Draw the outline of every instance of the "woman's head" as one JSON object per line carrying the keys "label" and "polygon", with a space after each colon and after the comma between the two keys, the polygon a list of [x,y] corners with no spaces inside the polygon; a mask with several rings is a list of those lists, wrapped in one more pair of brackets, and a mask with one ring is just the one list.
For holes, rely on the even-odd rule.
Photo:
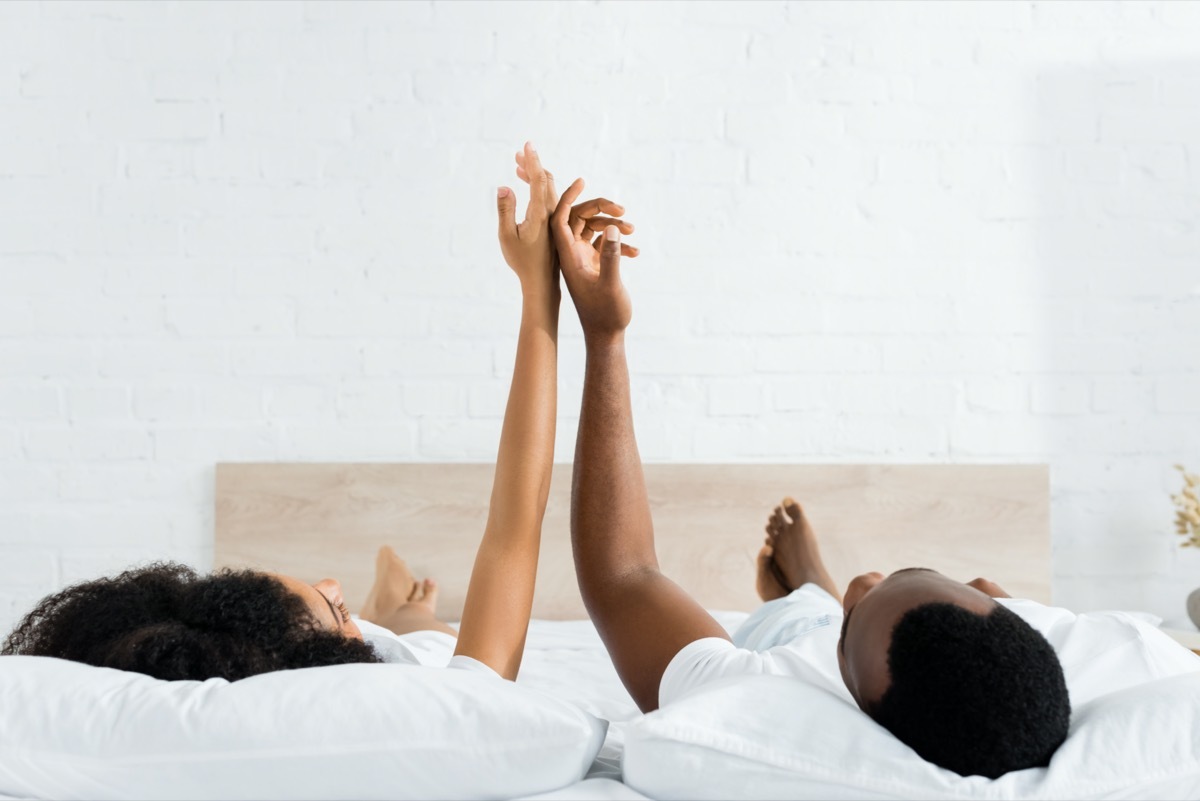
{"label": "woman's head", "polygon": [[232,681],[271,671],[338,664],[381,661],[345,613],[336,581],[309,585],[295,579],[247,570],[223,570],[201,577],[185,565],[158,563],[105,578],[74,585],[42,600],[4,641],[0,654],[56,657],[93,665],[133,671],[168,680],[223,678]]}

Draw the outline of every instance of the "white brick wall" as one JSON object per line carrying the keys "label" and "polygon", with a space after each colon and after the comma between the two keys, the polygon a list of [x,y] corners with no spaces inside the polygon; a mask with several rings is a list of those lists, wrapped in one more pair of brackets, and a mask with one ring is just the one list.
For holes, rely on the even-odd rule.
{"label": "white brick wall", "polygon": [[[1200,555],[1174,547],[1169,500],[1176,460],[1200,467],[1200,2],[1029,3],[927,3],[0,3],[0,629],[44,591],[142,559],[168,557],[209,564],[213,463],[220,460],[491,460],[513,355],[519,293],[494,244],[494,186],[511,183],[512,151],[531,137],[563,184],[582,173],[593,191],[627,202],[644,255],[625,272],[636,303],[630,354],[642,451],[648,461],[1050,462],[1053,466],[1056,599],[1078,609],[1131,606],[1178,619],[1184,594],[1200,583]],[[583,352],[569,306],[564,311],[559,459],[572,456]]]}

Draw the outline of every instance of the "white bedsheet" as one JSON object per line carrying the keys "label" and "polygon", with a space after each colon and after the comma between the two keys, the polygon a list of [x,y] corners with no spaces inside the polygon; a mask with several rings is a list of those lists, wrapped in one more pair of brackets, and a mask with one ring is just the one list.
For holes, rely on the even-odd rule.
{"label": "white bedsheet", "polygon": [[[621,759],[627,725],[641,714],[620,681],[591,621],[555,621],[533,620],[530,626],[525,653],[517,682],[578,705],[587,712],[610,722],[604,746],[584,780],[568,788],[534,797],[538,799],[569,801],[588,798],[613,799],[641,799],[645,797],[621,783]],[[749,615],[742,612],[714,612],[714,618],[732,634]]]}

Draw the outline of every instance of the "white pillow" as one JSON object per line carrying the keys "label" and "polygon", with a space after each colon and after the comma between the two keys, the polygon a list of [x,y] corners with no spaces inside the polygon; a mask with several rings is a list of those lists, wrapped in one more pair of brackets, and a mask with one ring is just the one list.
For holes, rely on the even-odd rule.
{"label": "white pillow", "polygon": [[1047,768],[1010,773],[996,780],[961,776],[927,762],[841,696],[797,679],[774,676],[728,679],[708,685],[634,724],[628,732],[624,758],[624,779],[631,787],[652,797],[709,799],[744,798],[898,799],[903,798],[1200,798],[1200,677],[1200,660],[1145,623],[1120,612],[1079,615],[1026,601],[1007,604],[1048,637],[1062,661],[1073,703],[1071,731]]}
{"label": "white pillow", "polygon": [[848,702],[808,683],[777,676],[722,680],[646,717],[628,730],[624,758],[624,781],[636,790],[659,799],[905,799],[909,798],[1036,799],[1120,798],[1193,799],[1200,795],[1200,683],[1200,672],[1160,680],[1106,695],[1076,710],[1068,738],[1047,767],[1014,772],[995,780],[961,776],[927,762]]}
{"label": "white pillow", "polygon": [[0,793],[46,798],[213,799],[450,799],[515,797],[557,789],[583,778],[604,740],[605,724],[571,705],[481,672],[396,665],[358,664],[269,673],[232,683],[222,680],[168,682],[137,674],[42,657],[0,656]]}

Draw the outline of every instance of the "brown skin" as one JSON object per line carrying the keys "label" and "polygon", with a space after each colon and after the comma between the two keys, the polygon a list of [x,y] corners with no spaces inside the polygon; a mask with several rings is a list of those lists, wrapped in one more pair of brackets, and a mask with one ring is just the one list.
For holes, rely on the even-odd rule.
{"label": "brown skin", "polygon": [[671,659],[688,643],[706,637],[729,638],[723,628],[690,596],[660,572],[655,552],[651,514],[633,428],[628,370],[624,351],[624,331],[632,315],[631,301],[619,278],[620,230],[609,225],[599,243],[592,243],[587,222],[601,211],[620,214],[624,209],[603,200],[571,207],[584,186],[581,179],[573,183],[560,200],[551,223],[563,275],[582,324],[586,350],[585,381],[574,464],[571,519],[572,542],[578,581],[585,605],[627,690],[643,711],[657,709],[659,680]]}
{"label": "brown skin", "polygon": [[[549,217],[558,200],[551,174],[543,168],[530,142],[517,154],[518,176],[530,185],[530,199],[523,221],[517,221],[515,194],[505,186],[497,192],[500,247],[505,260],[520,280],[523,303],[513,376],[504,418],[487,521],[470,580],[455,653],[472,657],[509,679],[515,679],[520,666],[532,605],[542,524],[548,496],[553,458],[556,416],[558,314],[561,296],[556,250],[549,227]],[[402,560],[386,546],[378,555],[376,585],[363,611],[363,617],[400,633],[423,630],[455,631],[435,618],[436,585],[429,579],[417,583]],[[342,592],[329,580],[311,586],[290,578],[284,582],[307,602],[316,619],[336,623],[323,598]],[[619,215],[623,209],[606,201],[594,200],[591,205]],[[347,616],[336,630],[361,637]],[[604,217],[604,221],[632,232],[631,224]],[[636,255],[636,249],[628,249],[626,255]]]}
{"label": "brown skin", "polygon": [[[583,187],[580,178],[563,195],[551,221],[562,272],[583,328],[587,358],[573,477],[571,533],[578,582],[585,605],[627,690],[644,713],[658,708],[658,688],[667,665],[682,648],[699,638],[729,638],[724,629],[689,595],[660,571],[655,552],[650,508],[634,432],[624,334],[633,314],[630,299],[620,279],[620,230],[610,225],[596,242],[590,242],[588,221],[605,208],[605,201],[571,207]],[[985,612],[994,601],[974,585],[995,587],[989,583],[962,585],[926,571],[899,572],[885,582],[881,574],[862,575],[847,588],[846,611],[857,608],[847,639],[843,673],[860,703],[878,698],[886,687],[886,658],[892,628],[903,612],[921,603],[947,601]],[[786,498],[767,523],[768,540],[759,556],[758,589],[764,600],[781,597],[809,580],[840,596],[820,557],[813,531],[797,503]]]}
{"label": "brown skin", "polygon": [[[401,634],[424,630],[435,630],[457,635],[456,631],[436,619],[437,585],[432,579],[417,581],[404,563],[389,546],[383,546],[378,553],[376,581],[360,614],[361,618]],[[334,579],[324,579],[314,584],[309,584],[300,579],[282,574],[272,574],[276,579],[305,602],[313,619],[320,628],[356,639],[364,639],[361,631],[352,618],[346,606],[340,584]]]}
{"label": "brown skin", "polygon": [[844,681],[851,694],[864,710],[879,700],[890,684],[887,662],[892,630],[903,615],[917,606],[935,602],[956,604],[978,614],[988,614],[995,606],[994,598],[1009,597],[998,585],[980,577],[966,584],[954,581],[932,570],[911,568],[896,571],[886,578],[879,572],[863,573],[849,583],[843,600],[821,557],[815,532],[802,507],[789,496],[770,515],[765,529],[767,537],[758,557],[757,589],[764,602],[780,598],[806,583],[817,584],[842,603],[848,622],[838,643],[837,658]]}
{"label": "brown skin", "polygon": [[532,605],[542,523],[548,496],[553,458],[556,418],[558,311],[561,297],[555,252],[548,228],[548,217],[557,200],[552,175],[541,166],[539,157],[529,142],[524,149],[530,183],[530,198],[523,222],[516,221],[516,197],[510,188],[500,187],[497,196],[501,252],[521,282],[523,302],[514,371],[501,434],[488,517],[469,585],[455,653],[472,657],[509,679],[515,679],[520,666]]}
{"label": "brown skin", "polygon": [[887,657],[893,629],[903,616],[916,607],[931,603],[948,603],[960,606],[976,614],[987,615],[996,607],[995,597],[1010,597],[997,585],[984,579],[977,579],[967,584],[954,581],[935,571],[921,568],[907,568],[885,577],[877,572],[862,574],[848,584],[843,605],[848,621],[838,645],[838,661],[843,680],[858,705],[865,710],[879,701],[890,685]]}
{"label": "brown skin", "polygon": [[281,574],[271,574],[274,578],[284,585],[290,592],[299,596],[307,605],[312,616],[320,627],[356,639],[363,638],[360,630],[351,618],[345,606],[340,584],[332,579],[324,579],[314,584],[309,584],[297,578]]}

